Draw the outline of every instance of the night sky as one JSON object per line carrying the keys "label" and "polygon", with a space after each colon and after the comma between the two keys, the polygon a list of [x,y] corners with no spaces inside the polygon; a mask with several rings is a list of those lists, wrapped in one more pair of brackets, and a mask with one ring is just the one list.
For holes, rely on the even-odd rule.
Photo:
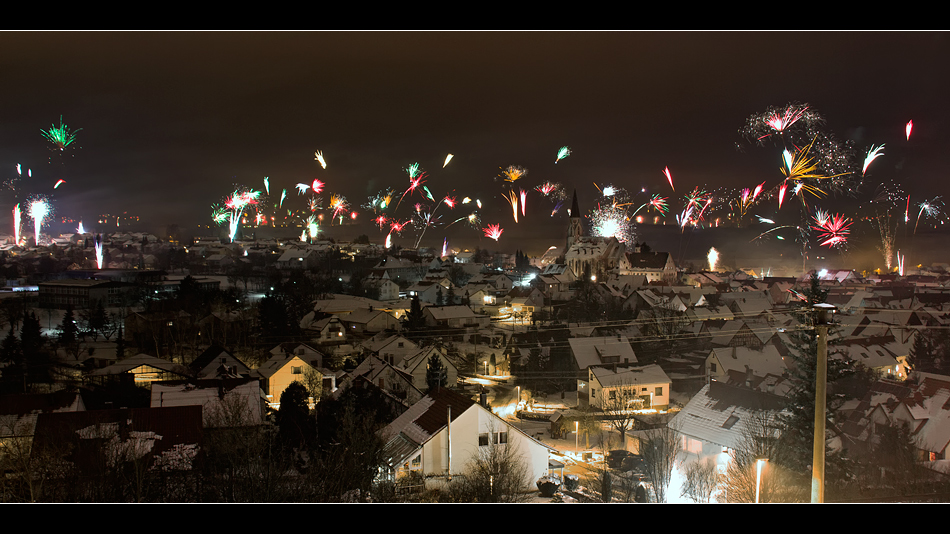
{"label": "night sky", "polygon": [[[15,178],[17,162],[33,171],[17,185],[22,193],[50,193],[58,215],[92,221],[98,213],[132,212],[154,227],[174,223],[192,229],[211,223],[211,208],[239,185],[263,190],[263,176],[269,176],[273,197],[284,187],[297,207],[304,204],[293,186],[318,178],[327,184],[323,199],[340,192],[356,207],[386,186],[402,191],[409,184],[404,168],[417,161],[428,175],[426,184],[437,197],[447,193],[483,199],[482,221],[505,227],[501,242],[482,245],[513,248],[519,240],[550,237],[560,243],[565,231],[564,213],[552,220],[549,205],[536,197],[523,221],[515,225],[498,177],[509,164],[526,167],[525,187],[551,179],[577,191],[583,205],[598,196],[594,183],[669,195],[672,203],[691,188],[746,187],[780,182],[778,153],[746,143],[738,133],[748,117],[792,102],[806,103],[826,119],[826,128],[842,139],[851,139],[861,156],[871,144],[887,144],[868,177],[866,189],[883,180],[898,180],[916,198],[950,194],[945,175],[950,123],[947,33],[753,32],[518,32],[255,32],[174,33],[170,32],[6,32],[0,35],[0,65],[4,78],[0,101],[0,179]],[[60,115],[78,136],[64,156],[54,153],[39,131],[59,123]],[[423,245],[440,245],[443,238],[477,241],[481,233],[460,223],[445,232],[430,228]],[[384,237],[364,216],[361,231],[380,243]],[[573,154],[555,165],[558,147],[569,145]],[[314,150],[322,150],[329,166],[324,171],[314,159]],[[674,176],[675,194],[662,174],[667,165]],[[909,143],[904,137],[904,124],[915,122]],[[330,237],[356,229],[324,228]],[[11,190],[0,199],[12,209]],[[455,156],[445,169],[441,165],[448,152]],[[67,182],[53,192],[52,185],[61,178]],[[442,209],[447,223],[456,212]],[[9,228],[9,214],[0,223]]]}

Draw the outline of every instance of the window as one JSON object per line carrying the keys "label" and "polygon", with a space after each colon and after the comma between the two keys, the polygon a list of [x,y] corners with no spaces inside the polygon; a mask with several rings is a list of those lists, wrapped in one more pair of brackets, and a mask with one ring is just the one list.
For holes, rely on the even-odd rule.
{"label": "window", "polygon": [[489,438],[489,434],[487,433],[480,433],[478,438],[479,444],[479,446],[488,446],[490,443]]}
{"label": "window", "polygon": [[507,430],[503,432],[498,432],[494,433],[494,444],[508,444],[508,435]]}
{"label": "window", "polygon": [[662,396],[663,394],[663,387],[656,387],[655,390],[654,396]]}
{"label": "window", "polygon": [[297,375],[303,374],[302,373],[302,367],[298,366],[293,366],[292,369],[292,374]]}

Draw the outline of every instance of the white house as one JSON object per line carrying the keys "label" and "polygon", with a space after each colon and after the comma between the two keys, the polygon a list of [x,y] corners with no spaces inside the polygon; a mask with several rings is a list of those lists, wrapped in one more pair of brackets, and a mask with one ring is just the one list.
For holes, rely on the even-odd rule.
{"label": "white house", "polygon": [[[630,409],[645,409],[652,408],[662,410],[668,408],[671,381],[664,371],[656,363],[651,365],[613,369],[606,367],[588,367],[588,375],[589,401],[590,405],[602,409],[616,399],[627,399],[632,402]],[[579,399],[583,396],[579,393]]]}
{"label": "white house", "polygon": [[463,475],[471,462],[492,447],[511,447],[514,455],[523,461],[528,469],[529,485],[548,473],[548,459],[551,449],[500,418],[484,407],[469,398],[444,387],[425,396],[379,433],[385,444],[384,456],[387,469],[383,476],[391,480],[397,480],[414,472],[420,474],[426,481],[427,485],[442,482],[450,476]]}

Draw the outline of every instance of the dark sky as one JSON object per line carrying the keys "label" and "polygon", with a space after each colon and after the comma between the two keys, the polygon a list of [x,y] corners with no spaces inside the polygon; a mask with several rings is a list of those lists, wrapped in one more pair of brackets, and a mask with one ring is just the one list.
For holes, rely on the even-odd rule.
{"label": "dark sky", "polygon": [[[417,161],[428,174],[428,186],[437,197],[449,191],[483,199],[482,221],[504,226],[503,241],[564,234],[564,220],[548,218],[548,205],[534,199],[526,218],[515,225],[496,176],[510,164],[527,168],[526,187],[551,179],[577,189],[583,203],[596,197],[594,182],[676,196],[693,187],[751,186],[782,181],[775,152],[748,145],[738,152],[739,130],[749,116],[792,102],[807,103],[827,120],[826,127],[864,152],[871,143],[887,145],[875,179],[898,178],[909,192],[922,197],[946,193],[945,164],[948,145],[948,42],[946,33],[756,32],[315,32],[311,33],[7,32],[0,34],[0,177],[13,178],[17,162],[32,170],[32,178],[20,181],[21,192],[51,193],[58,214],[90,219],[97,213],[127,211],[156,226],[172,223],[191,228],[210,223],[211,206],[240,185],[262,190],[264,176],[270,176],[272,195],[284,187],[299,206],[294,185],[318,178],[327,183],[326,193],[342,193],[355,206],[388,185],[401,191],[409,184],[403,168]],[[60,120],[78,131],[75,147],[59,157],[39,133]],[[459,224],[449,229],[450,239],[478,238],[477,231]],[[573,155],[554,165],[557,149],[568,144]],[[424,244],[441,243],[443,231],[431,228]],[[670,166],[677,192],[670,191],[661,171]],[[325,171],[314,161],[314,150],[322,150],[329,166]],[[902,137],[907,120],[915,122],[910,143]],[[364,231],[378,241],[385,237],[367,223]],[[456,155],[445,170],[441,166],[447,152]],[[67,182],[54,192],[51,186],[61,177]],[[2,202],[13,205],[9,190]]]}

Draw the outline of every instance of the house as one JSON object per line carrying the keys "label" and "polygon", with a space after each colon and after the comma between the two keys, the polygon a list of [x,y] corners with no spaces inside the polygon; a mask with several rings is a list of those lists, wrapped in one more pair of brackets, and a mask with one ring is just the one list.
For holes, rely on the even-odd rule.
{"label": "house", "polygon": [[429,347],[418,351],[413,355],[402,360],[397,366],[411,376],[413,386],[423,391],[427,391],[428,387],[426,378],[430,358],[434,356],[438,357],[446,371],[447,377],[446,385],[449,387],[456,385],[459,373],[457,368],[453,362],[446,355],[445,350],[437,347]]}
{"label": "house", "polygon": [[[672,418],[669,425],[680,433],[683,441],[682,448],[685,453],[695,455],[701,458],[720,455],[736,448],[742,438],[742,433],[748,424],[754,424],[755,418],[773,417],[784,409],[784,398],[763,392],[739,386],[729,385],[713,380],[692,397],[685,407]],[[716,459],[724,463],[729,454]]]}
{"label": "house", "polygon": [[221,346],[212,345],[188,365],[193,376],[199,379],[226,377],[235,378],[241,376],[245,377],[251,375],[251,371],[249,367]]}
{"label": "house", "polygon": [[127,380],[138,386],[149,388],[153,382],[184,379],[188,378],[190,373],[187,367],[159,358],[145,354],[137,354],[100,369],[91,372],[86,376],[94,382],[103,383],[110,381],[118,381]]}
{"label": "house", "polygon": [[446,388],[442,388],[428,394],[378,433],[384,443],[385,478],[395,482],[415,472],[425,480],[427,486],[444,483],[447,477],[462,475],[473,461],[493,447],[506,447],[528,467],[528,485],[548,473],[549,454],[552,449],[521,431],[471,399]]}
{"label": "house", "polygon": [[393,365],[375,356],[369,355],[355,369],[342,378],[339,384],[339,391],[345,391],[355,382],[362,379],[374,385],[388,395],[398,400],[407,407],[419,401],[424,395],[423,391],[413,385],[413,376],[408,372]]}
{"label": "house", "polygon": [[[600,367],[589,367],[587,385],[579,381],[578,392],[578,401],[587,398],[590,406],[603,410],[615,405],[617,399],[627,399],[628,409],[648,409],[665,410],[669,405],[671,380],[657,364],[646,365],[645,366],[620,368]],[[585,393],[589,390],[589,398]]]}
{"label": "house", "polygon": [[150,407],[155,408],[178,406],[201,406],[203,427],[226,427],[259,425],[263,422],[264,402],[259,380],[247,378],[231,378],[226,379],[162,382],[152,384]]}
{"label": "house", "polygon": [[428,306],[423,309],[423,313],[425,317],[426,326],[430,327],[459,329],[464,328],[481,328],[486,327],[490,324],[490,320],[488,316],[475,314],[469,306]]}
{"label": "house", "polygon": [[308,391],[313,392],[319,385],[325,393],[336,389],[335,374],[319,366],[319,360],[305,360],[303,355],[279,351],[256,370],[261,380],[261,387],[271,408],[279,409],[281,395],[292,382],[299,382],[307,387]]}
{"label": "house", "polygon": [[592,366],[603,366],[613,364],[637,364],[637,358],[627,337],[622,335],[615,336],[572,338],[568,340],[574,360],[578,370],[585,371]]}
{"label": "house", "polygon": [[391,314],[382,310],[370,308],[360,308],[342,317],[341,320],[351,334],[372,334],[388,330],[393,331],[401,330],[402,326],[401,322]]}

